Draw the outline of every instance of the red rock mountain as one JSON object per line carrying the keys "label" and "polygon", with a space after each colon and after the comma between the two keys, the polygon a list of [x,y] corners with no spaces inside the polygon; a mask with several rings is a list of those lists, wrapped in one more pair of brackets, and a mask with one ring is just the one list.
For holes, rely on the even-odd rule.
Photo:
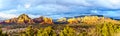
{"label": "red rock mountain", "polygon": [[20,15],[18,18],[14,18],[7,20],[3,21],[6,23],[11,23],[24,24],[33,24],[34,23],[32,19],[27,15],[25,14]]}
{"label": "red rock mountain", "polygon": [[33,24],[34,23],[32,19],[27,15],[25,14],[20,15],[17,19],[17,23],[22,24]]}
{"label": "red rock mountain", "polygon": [[41,23],[45,20],[42,19],[45,17],[42,16],[38,18],[34,18],[33,21],[36,23]]}
{"label": "red rock mountain", "polygon": [[49,18],[41,16],[41,17],[33,19],[33,20],[35,23],[46,24],[53,24],[53,22],[52,18]]}
{"label": "red rock mountain", "polygon": [[18,18],[14,18],[3,21],[2,23],[7,24],[14,24],[12,23],[19,24],[32,24],[36,23],[43,24],[53,24],[53,22],[52,18],[49,18],[41,16],[42,17],[32,19],[27,15],[25,14],[21,14],[23,15],[18,16]]}

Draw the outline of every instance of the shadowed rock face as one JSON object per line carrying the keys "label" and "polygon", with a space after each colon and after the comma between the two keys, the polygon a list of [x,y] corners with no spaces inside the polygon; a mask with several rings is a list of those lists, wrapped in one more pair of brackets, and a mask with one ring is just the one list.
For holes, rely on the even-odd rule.
{"label": "shadowed rock face", "polygon": [[17,22],[17,18],[11,18],[13,19],[6,20],[3,22],[8,23],[16,23]]}
{"label": "shadowed rock face", "polygon": [[44,21],[43,18],[43,16],[41,16],[41,17],[33,19],[34,22],[36,23],[40,23]]}
{"label": "shadowed rock face", "polygon": [[24,24],[33,24],[34,23],[32,19],[27,15],[25,14],[20,15],[18,18],[14,18],[7,20],[3,21],[6,23],[11,23]]}
{"label": "shadowed rock face", "polygon": [[17,19],[17,23],[22,24],[33,24],[34,23],[32,19],[27,15],[25,14],[20,15]]}
{"label": "shadowed rock face", "polygon": [[32,24],[36,23],[45,24],[53,24],[53,22],[52,18],[51,18],[44,17],[42,16],[38,18],[32,19],[27,15],[25,14],[20,15],[18,18],[14,18],[7,20],[3,21],[2,23],[7,24],[14,24],[12,23],[19,24]]}
{"label": "shadowed rock face", "polygon": [[54,24],[52,18],[50,18],[44,17],[43,20],[43,22],[39,24]]}
{"label": "shadowed rock face", "polygon": [[46,24],[53,24],[53,22],[52,18],[49,18],[41,16],[41,17],[33,19],[33,20],[35,23]]}
{"label": "shadowed rock face", "polygon": [[12,23],[17,22],[16,18],[11,18],[13,19],[6,20],[3,22],[1,23]]}

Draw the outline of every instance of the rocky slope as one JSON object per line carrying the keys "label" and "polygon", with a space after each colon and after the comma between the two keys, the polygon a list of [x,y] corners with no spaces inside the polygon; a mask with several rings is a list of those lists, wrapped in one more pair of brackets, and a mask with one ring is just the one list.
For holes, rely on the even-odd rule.
{"label": "rocky slope", "polygon": [[27,15],[25,14],[20,15],[18,18],[14,18],[3,21],[4,23],[8,23],[8,24],[12,23],[23,24],[33,24],[34,23],[32,19]]}
{"label": "rocky slope", "polygon": [[52,18],[49,18],[41,16],[42,17],[31,19],[28,15],[24,14],[22,14],[16,18],[12,18],[4,21],[0,23],[1,24],[32,24],[36,23],[43,24],[53,24],[53,22]]}
{"label": "rocky slope", "polygon": [[40,23],[44,21],[43,18],[45,17],[42,16],[38,18],[34,18],[33,21],[36,23]]}

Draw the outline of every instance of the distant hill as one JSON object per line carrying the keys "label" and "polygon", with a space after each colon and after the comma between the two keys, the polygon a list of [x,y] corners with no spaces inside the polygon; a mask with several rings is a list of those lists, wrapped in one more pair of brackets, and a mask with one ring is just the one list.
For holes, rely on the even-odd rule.
{"label": "distant hill", "polygon": [[119,18],[109,17],[110,18],[116,20],[120,20]]}
{"label": "distant hill", "polygon": [[103,15],[82,15],[78,16],[75,16],[75,18],[80,17],[91,16],[93,16],[104,17]]}
{"label": "distant hill", "polygon": [[[93,16],[104,17],[103,15],[81,15],[79,16],[74,16],[74,19],[75,18],[82,17],[89,16]],[[70,18],[73,18],[73,17],[64,17],[68,19]]]}
{"label": "distant hill", "polygon": [[[82,15],[78,16],[74,16],[75,19],[76,18],[81,17],[90,16],[94,16],[103,17],[110,18],[116,20],[120,20],[120,19],[117,19],[113,17],[107,17],[103,15]],[[70,18],[73,18],[73,17],[64,17],[68,19]]]}

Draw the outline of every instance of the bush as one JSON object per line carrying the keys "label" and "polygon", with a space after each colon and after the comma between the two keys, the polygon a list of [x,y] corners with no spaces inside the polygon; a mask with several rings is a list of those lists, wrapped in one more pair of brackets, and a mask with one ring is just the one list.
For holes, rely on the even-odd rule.
{"label": "bush", "polygon": [[75,30],[71,28],[68,26],[66,27],[60,32],[59,36],[76,36],[76,34]]}
{"label": "bush", "polygon": [[8,34],[7,33],[3,33],[0,25],[0,36],[8,36]]}
{"label": "bush", "polygon": [[37,36],[57,36],[55,32],[52,28],[53,27],[48,26],[50,27],[45,27],[47,28],[43,29],[38,30]]}

